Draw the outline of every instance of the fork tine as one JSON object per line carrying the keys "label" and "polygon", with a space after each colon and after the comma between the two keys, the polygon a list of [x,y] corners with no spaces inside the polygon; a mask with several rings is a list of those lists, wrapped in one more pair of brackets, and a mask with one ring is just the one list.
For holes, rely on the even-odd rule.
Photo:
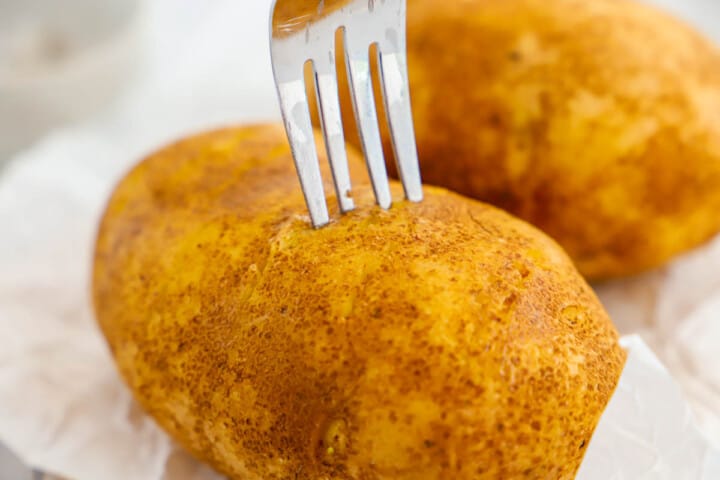
{"label": "fork tine", "polygon": [[420,202],[423,198],[422,184],[414,131],[409,92],[406,55],[403,50],[384,54],[380,48],[380,75],[384,101],[390,129],[392,143],[399,175],[403,185],[406,198],[413,202]]}
{"label": "fork tine", "polygon": [[349,44],[347,31],[343,28],[343,34],[348,75],[359,134],[377,203],[382,208],[387,209],[391,206],[392,200],[382,147],[382,145],[374,99],[370,67],[370,58],[368,50],[369,44],[355,45]]}
{"label": "fork tine", "polygon": [[319,228],[329,223],[329,217],[315,143],[304,79],[301,74],[298,79],[279,83],[278,89],[285,125],[293,154],[294,160],[313,226]]}
{"label": "fork tine", "polygon": [[354,203],[349,194],[352,188],[348,164],[341,112],[338,93],[338,85],[335,67],[335,54],[334,49],[330,51],[328,59],[313,61],[315,83],[317,95],[318,107],[327,153],[331,168],[337,197],[341,212],[347,212],[354,209]]}

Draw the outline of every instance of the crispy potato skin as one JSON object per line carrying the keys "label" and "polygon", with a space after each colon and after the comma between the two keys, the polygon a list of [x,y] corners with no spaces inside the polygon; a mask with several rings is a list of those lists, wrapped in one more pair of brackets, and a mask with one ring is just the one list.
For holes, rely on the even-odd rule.
{"label": "crispy potato skin", "polygon": [[[720,55],[717,49],[689,27],[650,6],[622,0],[467,0],[460,2],[409,0],[408,39],[409,72],[417,138],[424,180],[501,207],[535,225],[557,240],[567,251],[586,278],[598,279],[627,275],[660,265],[675,255],[700,244],[720,230]],[[343,91],[346,116],[351,117],[349,98]]]}
{"label": "crispy potato skin", "polygon": [[[496,209],[437,188],[426,188],[427,199],[421,204],[397,203],[388,212],[376,208],[367,185],[355,189],[358,210],[316,232],[310,228],[282,127],[260,126],[217,131],[186,139],[149,156],[118,185],[100,226],[94,268],[94,303],[97,317],[123,376],[140,403],[186,449],[235,480],[298,479],[404,480],[549,478],[573,479],[601,413],[616,386],[625,358],[614,329],[596,297],[559,246],[532,227]],[[402,194],[399,185],[392,185],[397,199]]]}

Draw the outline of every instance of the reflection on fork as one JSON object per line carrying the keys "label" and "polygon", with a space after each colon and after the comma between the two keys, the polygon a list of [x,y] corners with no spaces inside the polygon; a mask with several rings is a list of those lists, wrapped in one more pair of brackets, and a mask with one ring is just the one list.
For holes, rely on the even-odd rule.
{"label": "reflection on fork", "polygon": [[276,0],[273,9],[271,28],[271,49],[274,74],[285,124],[299,177],[314,227],[320,227],[330,222],[314,140],[304,77],[304,65],[309,60],[312,65],[322,128],[340,210],[346,213],[354,208],[339,99],[335,55],[335,35],[339,28],[343,36],[347,69],[359,135],[377,202],[383,208],[389,208],[392,202],[385,164],[372,84],[370,47],[375,45],[383,96],[398,170],[408,200],[418,202],[423,198],[410,104],[407,70],[405,30],[407,0]]}

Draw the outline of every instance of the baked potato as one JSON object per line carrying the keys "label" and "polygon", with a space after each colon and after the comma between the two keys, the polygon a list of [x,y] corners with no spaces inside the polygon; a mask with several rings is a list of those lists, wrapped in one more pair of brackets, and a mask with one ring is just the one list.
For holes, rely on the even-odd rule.
{"label": "baked potato", "polygon": [[[540,228],[562,244],[586,278],[598,279],[628,275],[661,265],[675,255],[701,244],[720,230],[720,54],[716,47],[688,26],[651,6],[627,0],[468,0],[459,2],[408,0],[408,64],[418,146],[424,180],[501,207]],[[347,88],[342,89],[346,125],[351,125],[348,137],[357,144]],[[392,158],[385,133],[387,157]]]}
{"label": "baked potato", "polygon": [[[282,126],[256,126],[216,131],[185,139],[150,156],[131,171],[115,190],[101,222],[95,256],[93,290],[96,315],[124,379],[141,405],[186,449],[231,478],[240,480],[303,479],[405,480],[546,478],[573,479],[596,425],[618,381],[625,359],[615,330],[599,302],[562,250],[543,233],[499,210],[438,188],[427,188],[424,203],[397,202],[388,212],[374,206],[371,189],[363,182],[352,192],[359,208],[319,230],[311,229]],[[396,199],[403,190],[393,182]],[[351,151],[352,166],[360,164]]]}

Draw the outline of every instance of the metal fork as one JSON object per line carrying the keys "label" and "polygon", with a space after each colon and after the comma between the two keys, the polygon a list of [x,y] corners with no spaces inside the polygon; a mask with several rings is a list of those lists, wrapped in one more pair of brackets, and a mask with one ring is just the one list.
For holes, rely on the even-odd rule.
{"label": "metal fork", "polygon": [[376,43],[382,90],[398,170],[407,200],[419,202],[423,196],[409,97],[406,50],[406,0],[274,0],[271,21],[271,51],[274,75],[284,120],[296,167],[313,224],[316,228],[328,224],[329,217],[314,139],[304,76],[304,67],[307,61],[312,62],[322,129],[340,210],[344,213],[354,209],[341,114],[335,58],[335,33],[340,28],[343,35],[348,76],[361,143],[377,203],[382,208],[389,208],[392,202],[374,99],[370,62],[370,46]]}

